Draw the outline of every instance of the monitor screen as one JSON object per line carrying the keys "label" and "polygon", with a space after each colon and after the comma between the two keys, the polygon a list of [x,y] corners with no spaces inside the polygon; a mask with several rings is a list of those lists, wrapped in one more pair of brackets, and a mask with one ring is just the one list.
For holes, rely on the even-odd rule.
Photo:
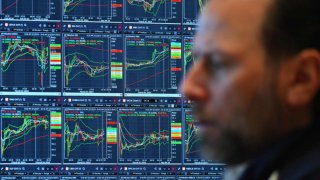
{"label": "monitor screen", "polygon": [[192,50],[193,40],[197,27],[197,18],[207,0],[0,0],[0,42],[1,60],[0,83],[0,126],[1,130],[0,175],[1,179],[221,179],[224,165],[201,157],[200,149],[199,128],[197,121],[193,118],[191,108],[192,102],[185,100],[178,89],[193,61]]}

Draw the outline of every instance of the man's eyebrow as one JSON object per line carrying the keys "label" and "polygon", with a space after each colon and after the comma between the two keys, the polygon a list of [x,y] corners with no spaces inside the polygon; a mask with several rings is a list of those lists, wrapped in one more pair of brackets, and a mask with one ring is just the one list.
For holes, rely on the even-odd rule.
{"label": "man's eyebrow", "polygon": [[194,59],[194,61],[198,61],[200,57],[201,60],[201,57],[206,57],[210,56],[211,57],[213,56],[220,57],[224,60],[228,60],[237,59],[235,56],[221,49],[210,50],[204,51],[206,50],[200,50],[196,48],[195,48],[191,50],[192,55]]}

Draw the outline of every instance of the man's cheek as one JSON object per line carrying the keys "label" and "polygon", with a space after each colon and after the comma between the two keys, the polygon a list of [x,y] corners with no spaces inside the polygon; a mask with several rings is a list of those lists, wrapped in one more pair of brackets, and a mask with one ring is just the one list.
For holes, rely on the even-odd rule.
{"label": "man's cheek", "polygon": [[232,81],[230,80],[223,83],[220,83],[216,85],[215,92],[213,93],[213,97],[211,101],[211,106],[215,113],[220,116],[221,119],[230,119],[230,116],[232,116],[235,107],[239,102],[239,97],[241,96],[240,91],[237,90],[240,89],[234,85],[236,84]]}

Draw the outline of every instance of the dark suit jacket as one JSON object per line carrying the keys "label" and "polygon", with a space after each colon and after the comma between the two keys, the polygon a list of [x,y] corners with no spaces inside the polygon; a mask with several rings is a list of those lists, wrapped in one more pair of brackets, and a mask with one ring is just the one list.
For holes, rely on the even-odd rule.
{"label": "dark suit jacket", "polygon": [[253,179],[260,180],[269,179],[273,175],[279,179],[288,180],[320,180],[320,118],[310,126],[294,134],[278,143],[254,160],[246,170],[240,179],[243,180],[249,180]]}

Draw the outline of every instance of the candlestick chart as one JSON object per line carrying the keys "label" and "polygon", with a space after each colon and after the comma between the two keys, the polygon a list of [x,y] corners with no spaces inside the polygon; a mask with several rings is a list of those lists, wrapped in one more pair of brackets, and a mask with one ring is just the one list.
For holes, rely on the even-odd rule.
{"label": "candlestick chart", "polygon": [[[61,115],[55,109],[45,108],[16,108],[10,107],[6,108],[2,107],[1,112],[1,162],[10,163],[15,163],[19,162],[30,163],[38,162],[47,163],[51,163],[57,161],[56,156],[58,153],[56,147],[59,143],[56,137],[60,137],[59,126],[55,126],[55,120],[61,120]],[[52,145],[51,142],[54,142],[55,145]]]}
{"label": "candlestick chart", "polygon": [[[122,51],[119,45],[120,39],[103,35],[94,37],[95,36],[85,36],[71,35],[65,37],[65,52],[64,63],[65,85],[65,91],[76,92],[84,91],[91,92],[109,92],[116,91],[121,88],[122,70],[122,62],[121,64]],[[119,49],[112,49],[111,45],[116,48],[119,47]]]}
{"label": "candlestick chart", "polygon": [[201,145],[200,130],[200,126],[198,121],[193,117],[192,110],[190,109],[185,109],[184,115],[185,119],[185,149],[184,147],[185,153],[185,163],[208,163],[213,161],[206,160],[202,157],[201,152]]}
{"label": "candlestick chart", "polygon": [[[112,128],[107,126],[108,122],[114,122],[116,117],[115,116],[116,113],[111,111],[105,112],[101,110],[93,109],[66,109],[65,113],[64,132],[65,154],[64,163],[100,163],[107,162],[107,160],[113,158],[112,149],[108,149],[114,147],[108,146],[106,137],[107,138]],[[113,143],[112,145],[116,147]]]}
{"label": "candlestick chart", "polygon": [[58,0],[4,0],[0,1],[0,16],[2,19],[6,19],[10,20],[14,19],[35,20],[59,20],[60,14],[60,4]]}
{"label": "candlestick chart", "polygon": [[1,61],[2,86],[13,87],[17,86],[24,87],[50,87],[50,70],[49,47],[50,43],[48,37],[14,36],[2,36],[2,63]]}
{"label": "candlestick chart", "polygon": [[[177,149],[175,138],[177,141],[176,134],[172,130],[174,121],[171,116],[170,112],[149,110],[139,110],[137,109],[133,110],[127,109],[119,112],[119,157],[119,161],[125,163],[132,163],[136,162],[147,163],[153,163],[168,162],[175,161],[177,157],[176,157],[175,153]],[[178,133],[178,142],[179,140],[179,131]]]}
{"label": "candlestick chart", "polygon": [[87,21],[120,21],[122,17],[122,1],[120,0],[64,0],[63,5],[63,11],[64,17],[63,15],[64,20]]}
{"label": "candlestick chart", "polygon": [[186,75],[188,71],[192,66],[194,63],[194,59],[192,51],[193,45],[193,37],[184,37],[184,68],[183,66],[184,72],[184,76]]}
{"label": "candlestick chart", "polygon": [[135,21],[160,22],[178,22],[181,17],[181,1],[173,0],[126,0],[125,9],[125,20],[128,21]]}
{"label": "candlestick chart", "polygon": [[[177,39],[171,39],[163,37],[158,37],[130,36],[126,38],[126,62],[125,66],[126,78],[125,85],[127,93],[139,93],[143,91],[147,91],[151,93],[177,93],[177,85],[182,77],[181,47],[181,42]],[[135,52],[139,52],[138,54]]]}

